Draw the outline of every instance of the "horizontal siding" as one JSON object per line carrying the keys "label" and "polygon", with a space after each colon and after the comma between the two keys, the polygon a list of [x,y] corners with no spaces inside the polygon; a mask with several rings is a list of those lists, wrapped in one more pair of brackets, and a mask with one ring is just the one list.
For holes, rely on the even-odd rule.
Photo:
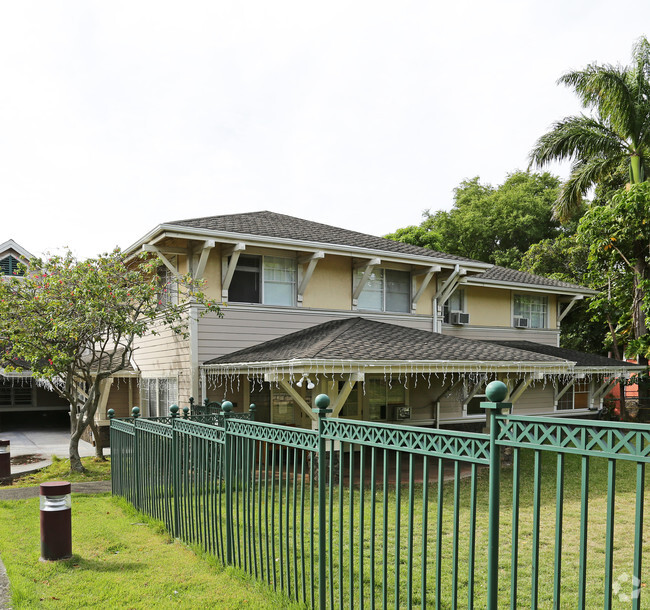
{"label": "horizontal siding", "polygon": [[431,318],[426,316],[404,316],[385,314],[374,314],[355,312],[339,312],[298,308],[290,309],[233,306],[224,307],[224,318],[219,318],[213,315],[207,315],[199,319],[199,363],[248,347],[323,323],[335,320],[360,316],[369,319],[429,331],[433,330]]}
{"label": "horizontal siding", "polygon": [[497,340],[528,341],[557,347],[559,344],[559,331],[548,329],[517,329],[509,327],[489,327],[467,326],[459,326],[443,325],[442,330],[442,334],[455,337],[473,340]]}
{"label": "horizontal siding", "polygon": [[513,413],[519,415],[533,415],[550,414],[554,412],[554,389],[552,383],[544,383],[540,381],[530,385],[515,404],[513,408]]}
{"label": "horizontal siding", "polygon": [[[189,340],[173,332],[170,328],[163,326],[158,329],[160,334],[156,335],[149,334],[137,341],[134,358],[143,378],[159,376],[172,376],[178,378],[178,402],[181,407],[187,405],[191,392],[190,369],[190,357]],[[139,387],[134,400],[139,403]]]}

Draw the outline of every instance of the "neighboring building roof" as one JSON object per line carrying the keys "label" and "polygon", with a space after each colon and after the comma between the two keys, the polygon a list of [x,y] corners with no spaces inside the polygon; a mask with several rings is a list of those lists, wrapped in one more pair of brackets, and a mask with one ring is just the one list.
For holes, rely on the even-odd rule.
{"label": "neighboring building roof", "polygon": [[491,345],[485,342],[464,339],[356,317],[328,322],[207,361],[204,365],[313,359],[320,360],[388,361],[400,360],[407,362],[428,361],[494,362],[519,361],[533,363],[565,364],[564,358],[508,347]]}
{"label": "neighboring building roof", "polygon": [[225,215],[181,220],[164,223],[166,225],[180,226],[206,230],[268,237],[282,239],[307,241],[319,244],[326,244],[366,248],[372,250],[420,256],[485,265],[484,263],[460,256],[440,252],[384,238],[269,211]]}
{"label": "neighboring building roof", "polygon": [[515,270],[495,265],[484,272],[467,278],[467,283],[503,283],[520,285],[525,286],[540,286],[552,288],[563,288],[584,293],[594,294],[597,292],[582,286],[529,273]]}
{"label": "neighboring building roof", "polygon": [[588,353],[570,349],[558,347],[527,341],[499,340],[491,340],[486,342],[494,345],[528,351],[564,359],[575,362],[577,368],[586,368],[593,369],[608,368],[606,369],[618,368],[630,370],[637,369],[643,369],[643,366],[634,364],[595,354]]}
{"label": "neighboring building roof", "polygon": [[29,252],[12,239],[9,240],[1,244],[0,245],[0,259],[5,255],[5,253],[9,254],[13,251],[21,257],[27,261],[35,256]]}

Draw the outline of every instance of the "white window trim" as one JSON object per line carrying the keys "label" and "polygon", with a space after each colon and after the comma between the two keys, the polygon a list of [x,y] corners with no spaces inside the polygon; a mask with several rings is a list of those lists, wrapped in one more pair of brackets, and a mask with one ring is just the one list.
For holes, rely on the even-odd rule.
{"label": "white window trim", "polygon": [[[365,309],[358,305],[358,310],[362,311],[378,313],[386,313],[407,314],[411,313],[411,303],[413,295],[412,284],[412,277],[409,271],[401,269],[395,269],[390,267],[378,266],[373,269],[373,273],[380,271],[382,275],[382,305],[381,309]],[[406,284],[408,288],[408,303],[407,308],[403,311],[398,311],[388,310],[386,307],[387,296],[386,281],[386,271],[394,271],[407,274],[409,276]],[[361,278],[358,273],[363,273],[363,270],[355,270],[353,273],[353,293]],[[366,283],[359,296],[359,301],[366,289]]]}
{"label": "white window trim", "polygon": [[[245,253],[243,256],[260,259],[260,263],[259,281],[260,285],[258,286],[260,298],[260,302],[238,301],[228,301],[231,303],[237,305],[270,306],[268,307],[297,307],[298,277],[298,264],[295,257],[284,255],[267,254]],[[292,261],[294,274],[294,278],[291,283],[292,289],[292,303],[288,305],[270,304],[265,302],[265,298],[266,282],[264,277],[265,265],[265,258],[277,258]],[[270,281],[270,283],[287,284],[283,282],[274,282]]]}
{"label": "white window trim", "polygon": [[[546,299],[546,304],[544,320],[544,326],[537,328],[530,327],[523,329],[517,329],[520,330],[534,330],[532,331],[546,330],[550,329],[550,305],[548,295],[532,293],[526,293],[513,291],[511,301],[511,326],[514,327],[514,321],[515,315],[514,311],[515,305],[515,300],[517,296],[533,297],[537,297],[542,299]],[[524,316],[516,316],[520,318]]]}
{"label": "white window trim", "polygon": [[[176,382],[176,399],[173,404],[178,404],[179,396],[178,388],[179,386],[179,374],[152,373],[140,379],[141,384],[144,383],[148,383],[153,380],[157,381],[156,385],[155,398],[157,415],[153,415],[152,416],[150,406],[151,401],[150,396],[147,405],[147,413],[140,412],[142,417],[163,417],[169,415],[169,413],[160,413],[159,396],[159,384],[160,380],[171,380]],[[140,403],[142,403],[143,397],[142,393],[144,388],[140,385]]]}

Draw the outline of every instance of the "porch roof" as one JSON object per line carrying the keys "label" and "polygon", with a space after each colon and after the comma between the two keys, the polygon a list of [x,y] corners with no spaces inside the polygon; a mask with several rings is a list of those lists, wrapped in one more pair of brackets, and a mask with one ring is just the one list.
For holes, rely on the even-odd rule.
{"label": "porch roof", "polygon": [[579,372],[608,372],[612,370],[636,372],[642,371],[646,368],[642,365],[627,362],[595,354],[583,352],[576,350],[558,347],[527,341],[517,341],[509,340],[497,341],[493,340],[487,342],[493,344],[561,358],[575,362],[575,369]]}
{"label": "porch roof", "polygon": [[227,374],[261,372],[297,372],[302,369],[341,372],[363,371],[368,372],[392,370],[415,373],[466,373],[507,372],[553,374],[571,374],[574,362],[562,357],[479,341],[463,339],[411,328],[355,317],[321,324],[207,361],[202,368],[209,372]]}

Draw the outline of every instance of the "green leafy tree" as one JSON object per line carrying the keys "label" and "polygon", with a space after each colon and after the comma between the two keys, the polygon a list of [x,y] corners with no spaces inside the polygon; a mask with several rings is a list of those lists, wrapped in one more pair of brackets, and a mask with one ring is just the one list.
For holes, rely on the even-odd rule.
{"label": "green leafy tree", "polygon": [[615,275],[610,268],[596,270],[589,264],[589,245],[579,240],[576,234],[565,234],[553,239],[544,240],[531,246],[522,259],[521,270],[562,281],[579,284],[599,291],[598,295],[578,303],[561,323],[561,346],[587,352],[607,354],[610,350],[618,360],[624,358],[629,332],[623,321],[630,306],[627,297],[630,292],[627,288],[629,278],[624,275]]}
{"label": "green leafy tree", "polygon": [[631,355],[650,356],[650,344],[647,331],[648,314],[650,310],[650,280],[649,276],[650,254],[648,245],[650,241],[650,183],[643,182],[622,190],[613,197],[610,205],[601,206],[591,205],[578,225],[578,239],[589,248],[589,267],[592,272],[609,279],[610,284],[615,283],[628,294],[629,304],[626,312],[621,317],[627,316],[629,320],[631,338],[629,348]]}
{"label": "green leafy tree", "polygon": [[[648,334],[648,316],[650,312],[650,251],[648,245],[650,241],[650,182],[642,182],[621,190],[612,199],[610,205],[591,205],[579,222],[577,236],[579,241],[589,247],[589,269],[594,282],[597,278],[606,279],[608,285],[599,298],[594,300],[593,307],[602,309],[609,317],[610,331],[614,339],[624,344],[628,355],[637,358],[639,363],[647,366],[650,353],[650,338]],[[640,379],[639,394],[641,406],[648,408],[648,382],[646,376]],[[643,411],[643,419],[647,419],[647,412]]]}
{"label": "green leafy tree", "polygon": [[548,173],[541,174],[517,171],[509,175],[502,185],[495,187],[481,183],[478,177],[464,181],[455,189],[453,206],[450,211],[426,212],[424,221],[418,226],[402,228],[387,236],[388,238],[432,249],[518,269],[522,257],[532,243],[557,235],[560,231],[559,224],[552,219],[552,206],[558,195],[560,180]]}
{"label": "green leafy tree", "polygon": [[591,64],[582,70],[566,72],[557,82],[572,88],[589,114],[567,117],[555,123],[550,131],[539,139],[530,154],[531,165],[542,167],[553,161],[572,160],[571,174],[563,185],[554,207],[555,216],[563,221],[581,212],[583,196],[597,184],[607,190],[621,186],[628,181],[633,185],[642,182],[648,177],[650,144],[650,44],[644,36],[634,44],[632,65],[620,66]]}
{"label": "green leafy tree", "polygon": [[[175,279],[173,284],[162,279],[158,273],[159,259],[145,254],[128,262],[118,249],[111,253],[83,261],[75,258],[70,252],[45,259],[32,259],[24,277],[0,279],[0,339],[5,367],[17,369],[28,368],[36,379],[40,380],[71,404],[71,436],[69,448],[72,471],[84,471],[77,446],[86,427],[92,425],[99,402],[102,381],[128,367],[134,351],[134,340],[148,333],[155,333],[163,326],[171,327],[176,333],[186,334],[187,304],[193,302],[204,305],[203,312],[220,312],[218,305],[206,299],[198,283],[189,276]],[[172,288],[179,298],[166,298]]]}

